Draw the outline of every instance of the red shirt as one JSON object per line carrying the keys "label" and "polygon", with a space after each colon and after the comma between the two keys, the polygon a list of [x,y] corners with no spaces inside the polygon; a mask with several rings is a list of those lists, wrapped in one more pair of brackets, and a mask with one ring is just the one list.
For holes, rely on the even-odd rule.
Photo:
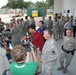
{"label": "red shirt", "polygon": [[41,33],[37,31],[36,32],[32,34],[33,39],[32,43],[33,41],[33,44],[37,46],[38,48],[39,46],[39,49],[41,52],[44,44],[44,39]]}

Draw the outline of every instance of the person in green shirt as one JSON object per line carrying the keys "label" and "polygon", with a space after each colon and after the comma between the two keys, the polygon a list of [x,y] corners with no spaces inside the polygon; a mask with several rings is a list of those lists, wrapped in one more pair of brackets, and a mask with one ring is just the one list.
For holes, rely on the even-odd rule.
{"label": "person in green shirt", "polygon": [[[26,54],[24,47],[20,45],[16,45],[13,49],[11,55],[12,53],[12,59],[15,61],[11,63],[13,64],[10,64],[10,69],[13,75],[35,75],[38,69],[38,65],[37,58],[34,52],[34,50],[32,46],[29,47],[31,47],[31,51],[34,61],[34,62],[29,63],[29,60],[30,52],[27,52]],[[30,43],[31,45],[33,44],[31,43]],[[27,57],[26,55],[27,53]]]}

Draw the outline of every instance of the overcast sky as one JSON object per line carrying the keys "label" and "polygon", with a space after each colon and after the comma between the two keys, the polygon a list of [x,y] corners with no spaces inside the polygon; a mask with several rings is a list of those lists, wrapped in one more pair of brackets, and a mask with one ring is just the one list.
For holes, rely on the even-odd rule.
{"label": "overcast sky", "polygon": [[[8,0],[2,0],[0,1],[0,9],[3,6],[6,5],[7,2],[8,2]],[[36,1],[43,1],[43,0],[24,0],[24,1],[32,1],[32,2],[36,2]],[[45,1],[45,0],[44,1]]]}

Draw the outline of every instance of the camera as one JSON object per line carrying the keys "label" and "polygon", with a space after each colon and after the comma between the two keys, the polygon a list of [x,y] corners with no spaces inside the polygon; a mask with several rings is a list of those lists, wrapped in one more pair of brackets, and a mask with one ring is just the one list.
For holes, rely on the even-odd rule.
{"label": "camera", "polygon": [[31,51],[30,44],[30,40],[23,40],[21,41],[24,48],[25,48],[26,52],[30,52]]}

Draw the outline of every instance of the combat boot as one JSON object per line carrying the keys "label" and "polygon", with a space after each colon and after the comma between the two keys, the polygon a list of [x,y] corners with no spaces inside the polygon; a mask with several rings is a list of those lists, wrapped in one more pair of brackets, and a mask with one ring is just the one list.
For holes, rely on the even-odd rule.
{"label": "combat boot", "polygon": [[64,67],[63,72],[64,73],[68,72],[67,71],[67,67]]}
{"label": "combat boot", "polygon": [[64,66],[59,66],[61,67],[57,68],[57,70],[61,70],[64,69]]}

